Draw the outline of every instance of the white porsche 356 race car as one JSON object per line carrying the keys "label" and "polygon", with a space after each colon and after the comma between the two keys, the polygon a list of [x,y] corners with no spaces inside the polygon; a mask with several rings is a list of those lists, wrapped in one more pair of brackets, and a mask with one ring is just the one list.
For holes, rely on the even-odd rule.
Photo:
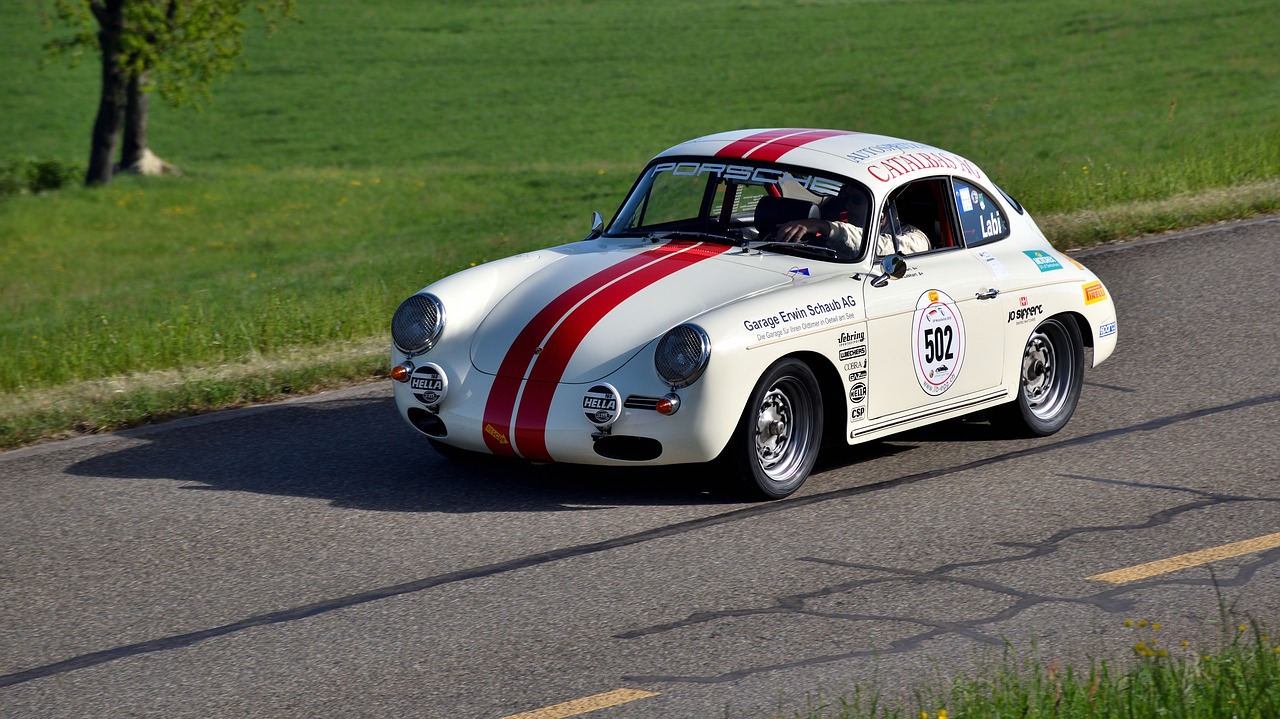
{"label": "white porsche 356 race car", "polygon": [[996,427],[1019,435],[1050,435],[1066,425],[1080,397],[1087,346],[1095,366],[1111,355],[1117,342],[1116,311],[1107,290],[1092,272],[1052,247],[1024,208],[967,159],[929,145],[883,136],[831,130],[769,129],[727,132],[680,143],[651,160],[608,225],[599,216],[584,240],[483,264],[437,281],[402,302],[392,318],[394,396],[401,415],[445,454],[472,452],[541,461],[609,465],[719,462],[755,498],[785,498],[803,485],[824,442],[854,444],[985,410]]}

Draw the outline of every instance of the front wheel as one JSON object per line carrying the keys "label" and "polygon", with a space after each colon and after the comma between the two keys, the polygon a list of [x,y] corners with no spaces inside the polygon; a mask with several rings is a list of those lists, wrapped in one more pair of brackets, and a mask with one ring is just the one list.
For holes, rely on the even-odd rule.
{"label": "front wheel", "polygon": [[1029,337],[1022,354],[1017,399],[999,408],[996,421],[1012,434],[1019,436],[1048,436],[1062,429],[1071,417],[1078,402],[1083,383],[1084,355],[1080,331],[1075,321],[1065,317],[1052,317],[1039,324]]}
{"label": "front wheel", "polygon": [[741,490],[754,499],[779,499],[794,493],[806,480],[815,462],[821,443],[823,420],[822,402],[818,383],[809,367],[800,360],[785,358],[770,366],[754,389],[735,433],[723,456],[739,477]]}

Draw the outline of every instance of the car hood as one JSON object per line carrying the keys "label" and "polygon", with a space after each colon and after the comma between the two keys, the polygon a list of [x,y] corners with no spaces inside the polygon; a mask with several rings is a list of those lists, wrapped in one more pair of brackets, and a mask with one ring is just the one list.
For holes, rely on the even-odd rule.
{"label": "car hood", "polygon": [[471,350],[473,364],[480,372],[525,379],[578,383],[597,381],[620,368],[640,349],[672,327],[712,308],[792,282],[785,270],[741,263],[726,257],[734,248],[702,243],[669,243],[631,249],[562,254],[540,267],[497,302],[477,329]]}

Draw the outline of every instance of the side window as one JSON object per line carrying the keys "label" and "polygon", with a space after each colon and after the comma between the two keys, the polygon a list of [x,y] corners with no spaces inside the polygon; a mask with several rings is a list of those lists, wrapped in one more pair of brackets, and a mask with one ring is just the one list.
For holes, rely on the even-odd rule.
{"label": "side window", "polygon": [[958,246],[954,236],[952,222],[948,209],[949,186],[945,179],[937,178],[914,182],[898,191],[886,207],[882,219],[876,254],[883,256],[893,251],[893,242],[896,237],[898,251],[904,254],[913,254]]}
{"label": "side window", "polygon": [[966,246],[972,247],[1000,240],[1010,235],[1010,224],[998,205],[986,191],[967,182],[957,179],[953,182],[955,204]]}

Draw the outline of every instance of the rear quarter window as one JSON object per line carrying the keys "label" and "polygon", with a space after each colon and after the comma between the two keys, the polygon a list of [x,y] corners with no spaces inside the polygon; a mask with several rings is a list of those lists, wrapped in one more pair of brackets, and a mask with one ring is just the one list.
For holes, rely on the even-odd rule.
{"label": "rear quarter window", "polygon": [[955,203],[962,230],[965,246],[973,247],[1001,240],[1010,235],[1010,226],[1007,218],[997,202],[993,200],[989,192],[968,182],[957,179],[953,181]]}

